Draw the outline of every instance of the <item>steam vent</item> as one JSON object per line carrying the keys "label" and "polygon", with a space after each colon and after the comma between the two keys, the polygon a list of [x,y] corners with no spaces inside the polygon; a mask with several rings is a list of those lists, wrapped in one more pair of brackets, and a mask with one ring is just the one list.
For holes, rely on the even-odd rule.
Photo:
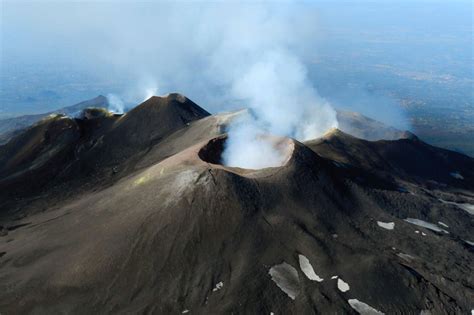
{"label": "steam vent", "polygon": [[[292,139],[283,137],[279,137],[267,135],[264,135],[259,138],[259,142],[263,143],[271,148],[279,156],[275,163],[272,163],[270,167],[276,167],[285,166],[291,158],[294,151],[294,143]],[[218,137],[211,140],[198,151],[199,158],[204,161],[213,164],[234,167],[233,165],[226,165],[226,161],[223,156],[225,151],[228,139],[227,134],[222,136]],[[255,154],[255,152],[251,152],[243,146],[242,151],[234,153],[240,155]],[[265,159],[264,152],[257,152],[257,158],[261,159]],[[242,158],[247,159],[244,155]]]}
{"label": "steam vent", "polygon": [[[303,143],[293,139],[262,135],[230,145],[234,141],[228,127],[240,116],[234,112],[212,115],[184,96],[152,97],[120,117],[98,113],[94,118],[54,116],[15,133],[5,145],[0,146],[0,314],[57,313],[80,314],[128,313],[177,314],[468,314],[473,307],[473,254],[474,158],[432,146],[414,137],[385,141],[366,141],[337,130]],[[269,162],[273,167],[241,168],[226,164],[230,157],[250,158]]]}

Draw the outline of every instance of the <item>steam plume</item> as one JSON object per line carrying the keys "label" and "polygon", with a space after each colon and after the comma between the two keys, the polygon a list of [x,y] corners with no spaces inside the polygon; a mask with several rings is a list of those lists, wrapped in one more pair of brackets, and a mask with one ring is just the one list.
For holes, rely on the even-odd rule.
{"label": "steam plume", "polygon": [[233,124],[229,126],[228,133],[228,138],[225,149],[222,154],[223,164],[230,166],[253,169],[257,169],[267,167],[274,167],[282,165],[286,157],[276,150],[269,141],[264,138],[266,132],[264,127],[260,125],[258,121],[252,116],[247,113],[240,116]]}
{"label": "steam plume", "polygon": [[[34,25],[33,44],[25,41],[28,47],[44,47],[43,42],[60,42],[67,38],[65,55],[80,56],[81,69],[89,66],[94,73],[103,73],[109,78],[120,79],[129,84],[118,94],[126,104],[132,101],[139,102],[155,93],[155,86],[165,93],[175,91],[183,93],[212,112],[237,109],[243,105],[252,109],[254,117],[246,122],[230,127],[226,155],[229,164],[240,166],[268,166],[248,161],[264,160],[271,161],[275,159],[260,156],[258,150],[247,150],[257,146],[263,148],[261,134],[269,133],[278,135],[295,137],[300,140],[316,137],[329,128],[337,125],[336,116],[330,105],[322,99],[308,81],[306,67],[316,56],[315,41],[320,36],[317,21],[318,14],[314,5],[310,3],[296,3],[288,1],[268,2],[162,2],[144,1],[136,4],[125,2],[119,6],[109,2],[91,3],[44,3],[17,8],[16,15],[19,25]],[[120,111],[120,103],[110,97],[115,110]],[[51,51],[45,51],[44,56],[50,60]],[[88,33],[87,42],[83,43],[84,33]],[[245,150],[249,152],[244,156],[237,156]],[[141,92],[151,87],[150,94]],[[40,56],[43,52],[38,50],[35,55]],[[43,38],[41,34],[48,34],[48,38]]]}
{"label": "steam plume", "polygon": [[121,114],[124,113],[125,109],[124,103],[123,102],[121,98],[117,95],[111,93],[107,95],[108,106],[108,110],[112,112],[117,114]]}
{"label": "steam plume", "polygon": [[144,101],[148,100],[149,98],[158,94],[158,88],[154,87],[148,87],[150,88],[146,88],[144,92],[145,92],[145,96],[143,100]]}
{"label": "steam plume", "polygon": [[226,165],[247,168],[258,168],[276,166],[281,164],[282,157],[277,150],[264,140],[261,136],[268,133],[277,135],[294,137],[302,141],[318,137],[330,128],[337,127],[336,113],[330,105],[320,97],[308,81],[305,67],[295,56],[283,50],[275,50],[265,54],[245,71],[243,76],[235,80],[232,91],[236,96],[246,100],[255,115],[251,119],[246,117],[245,122],[239,121],[229,128],[227,144],[223,154],[223,160]]}

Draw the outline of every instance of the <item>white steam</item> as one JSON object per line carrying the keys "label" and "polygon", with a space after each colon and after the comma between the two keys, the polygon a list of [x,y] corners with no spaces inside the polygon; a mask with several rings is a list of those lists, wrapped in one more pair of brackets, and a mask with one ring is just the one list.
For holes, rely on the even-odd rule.
{"label": "white steam", "polygon": [[[330,128],[337,127],[336,113],[328,103],[320,97],[309,81],[305,64],[314,54],[309,47],[318,33],[315,21],[316,14],[311,5],[277,4],[265,2],[258,4],[237,6],[232,8],[217,6],[202,10],[202,21],[198,24],[196,40],[201,40],[197,46],[198,50],[209,53],[209,58],[203,60],[206,79],[224,89],[224,93],[228,99],[239,101],[251,109],[253,116],[237,121],[228,128],[228,138],[223,154],[223,162],[227,165],[253,169],[280,165],[287,158],[262,136],[268,134],[293,137],[299,140],[305,140],[318,137]],[[216,21],[219,27],[211,28],[207,21]]]}
{"label": "white steam", "polygon": [[143,101],[145,101],[154,96],[158,95],[158,88],[154,87],[148,87],[150,88],[146,88],[144,92],[145,93],[145,97],[144,97]]}
{"label": "white steam", "polygon": [[223,155],[223,161],[225,165],[256,169],[266,167],[279,166],[286,157],[261,136],[267,134],[273,134],[281,136],[290,136],[302,141],[315,138],[321,135],[330,128],[337,127],[336,112],[327,102],[319,97],[315,89],[309,84],[304,65],[294,56],[283,50],[277,51],[275,50],[264,54],[243,73],[242,77],[236,78],[231,91],[237,97],[246,101],[254,114],[237,121],[228,128],[228,138]]}
{"label": "white steam", "polygon": [[118,95],[110,93],[105,97],[107,97],[108,105],[108,110],[111,112],[118,114],[123,114],[125,110],[125,106],[123,101],[122,100]]}
{"label": "white steam", "polygon": [[286,156],[280,153],[272,144],[264,138],[266,132],[264,127],[250,115],[245,113],[230,125],[228,132],[229,136],[226,142],[226,147],[222,154],[222,160],[224,165],[252,169],[257,169],[267,167],[275,167],[284,164]]}
{"label": "white steam", "polygon": [[147,100],[153,96],[160,95],[156,80],[147,76],[145,76],[130,85],[126,88],[120,93],[111,93],[107,95],[109,105],[108,110],[116,113],[124,113],[126,109],[141,103]]}
{"label": "white steam", "polygon": [[255,52],[256,58],[253,63],[241,66],[242,72],[232,80],[231,94],[235,97],[245,101],[255,115],[251,119],[247,118],[244,122],[238,121],[228,129],[228,138],[223,155],[223,161],[226,165],[254,169],[281,165],[281,161],[286,158],[261,136],[267,134],[292,137],[302,141],[319,137],[329,129],[338,126],[335,110],[331,107],[329,103],[320,97],[315,89],[309,82],[306,68],[295,53],[290,53],[283,43],[276,40],[271,44],[272,49]]}
{"label": "white steam", "polygon": [[321,135],[330,128],[337,127],[336,113],[328,103],[319,97],[316,91],[309,83],[304,65],[293,55],[283,51],[272,51],[262,55],[262,59],[251,65],[241,78],[236,78],[232,91],[238,97],[247,101],[259,120],[266,126],[267,131],[275,134],[294,137],[300,140],[312,139]]}
{"label": "white steam", "polygon": [[[125,2],[120,4],[105,2],[72,3],[66,2],[27,6],[28,10],[18,9],[19,20],[22,24],[34,25],[35,41],[42,42],[41,34],[48,34],[47,42],[55,42],[68,38],[67,55],[81,56],[81,69],[88,66],[96,73],[103,73],[117,80],[125,78],[121,99],[128,104],[130,100],[142,101],[157,93],[156,86],[163,92],[181,92],[212,112],[237,109],[244,105],[251,108],[254,117],[248,121],[230,126],[225,156],[229,165],[258,168],[277,165],[281,160],[279,153],[263,140],[262,134],[271,134],[294,137],[300,141],[316,137],[337,124],[335,112],[325,100],[321,99],[308,80],[307,66],[317,59],[316,41],[321,38],[317,6],[310,2],[274,1],[251,2],[217,1],[213,2],[187,1],[170,2],[158,1]],[[84,42],[84,33],[88,34],[86,46]]]}

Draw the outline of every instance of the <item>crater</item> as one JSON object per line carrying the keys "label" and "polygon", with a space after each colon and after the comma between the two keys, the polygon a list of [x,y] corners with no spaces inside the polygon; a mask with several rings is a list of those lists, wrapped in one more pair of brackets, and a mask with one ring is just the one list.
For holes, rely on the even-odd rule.
{"label": "crater", "polygon": [[[230,159],[233,161],[237,160],[243,163],[229,164],[229,159],[224,157],[231,152],[225,152],[228,144],[228,136],[225,135],[211,140],[199,150],[198,155],[200,159],[208,163],[234,168],[247,169],[260,169],[274,167],[280,167],[286,165],[293,153],[294,149],[294,144],[293,140],[289,138],[266,135],[260,136],[257,140],[262,144],[258,151],[250,145],[244,145],[240,146],[241,150],[237,152],[235,150],[231,153],[238,155],[237,159]],[[245,167],[241,165],[249,165],[252,167]],[[270,147],[271,153],[268,152]]]}

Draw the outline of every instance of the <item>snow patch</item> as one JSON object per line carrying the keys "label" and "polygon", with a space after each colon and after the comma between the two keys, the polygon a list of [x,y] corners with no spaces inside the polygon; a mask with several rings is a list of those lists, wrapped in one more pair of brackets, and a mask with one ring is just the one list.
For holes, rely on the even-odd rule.
{"label": "snow patch", "polygon": [[419,234],[419,231],[417,230],[416,229],[415,233]]}
{"label": "snow patch", "polygon": [[298,293],[299,289],[299,279],[297,270],[292,266],[285,262],[274,266],[270,268],[269,273],[272,279],[281,290],[288,295],[291,299],[295,299]]}
{"label": "snow patch", "polygon": [[454,205],[463,210],[467,212],[472,215],[474,215],[474,206],[473,204],[465,203],[460,203],[448,201],[441,199],[439,199],[442,203]]}
{"label": "snow patch", "polygon": [[474,246],[474,242],[466,240],[463,240],[463,241],[472,246]]}
{"label": "snow patch", "polygon": [[218,283],[217,283],[213,289],[211,290],[214,292],[218,291],[218,290],[222,289],[223,285],[224,285],[222,281]]}
{"label": "snow patch", "polygon": [[454,178],[462,180],[465,178],[458,172],[451,172],[450,175]]}
{"label": "snow patch", "polygon": [[339,277],[336,275],[334,276],[332,276],[331,279],[337,279]]}
{"label": "snow patch", "polygon": [[363,315],[378,315],[385,314],[367,304],[356,299],[349,299],[348,302],[352,308],[360,314]]}
{"label": "snow patch", "polygon": [[447,228],[448,228],[450,227],[446,224],[440,221],[438,221],[438,225],[441,225]]}
{"label": "snow patch", "polygon": [[190,311],[186,309],[182,311],[182,314],[185,314],[189,312]]}
{"label": "snow patch", "polygon": [[333,161],[333,163],[336,167],[341,168],[346,168],[348,167],[344,164],[336,161]]}
{"label": "snow patch", "polygon": [[337,282],[337,286],[338,288],[341,292],[345,292],[349,291],[350,287],[348,283],[344,282],[343,280],[339,278]]}
{"label": "snow patch", "polygon": [[398,253],[397,256],[405,260],[410,262],[412,260],[416,258],[408,254],[402,253]]}
{"label": "snow patch", "polygon": [[308,279],[319,282],[321,282],[325,279],[319,277],[314,271],[314,270],[311,264],[308,259],[308,258],[303,255],[298,255],[299,257],[299,264],[301,269]]}
{"label": "snow patch", "polygon": [[427,234],[423,232],[421,232],[422,236],[426,236]]}
{"label": "snow patch", "polygon": [[436,225],[419,219],[412,218],[408,218],[403,221],[405,221],[412,224],[423,227],[436,232],[443,232],[447,234],[449,234],[449,232],[445,230],[440,228]]}
{"label": "snow patch", "polygon": [[393,222],[385,222],[377,221],[377,225],[382,228],[389,230],[393,230],[395,226],[395,223]]}
{"label": "snow patch", "polygon": [[398,191],[404,193],[408,193],[409,192],[406,188],[402,187],[398,187]]}

